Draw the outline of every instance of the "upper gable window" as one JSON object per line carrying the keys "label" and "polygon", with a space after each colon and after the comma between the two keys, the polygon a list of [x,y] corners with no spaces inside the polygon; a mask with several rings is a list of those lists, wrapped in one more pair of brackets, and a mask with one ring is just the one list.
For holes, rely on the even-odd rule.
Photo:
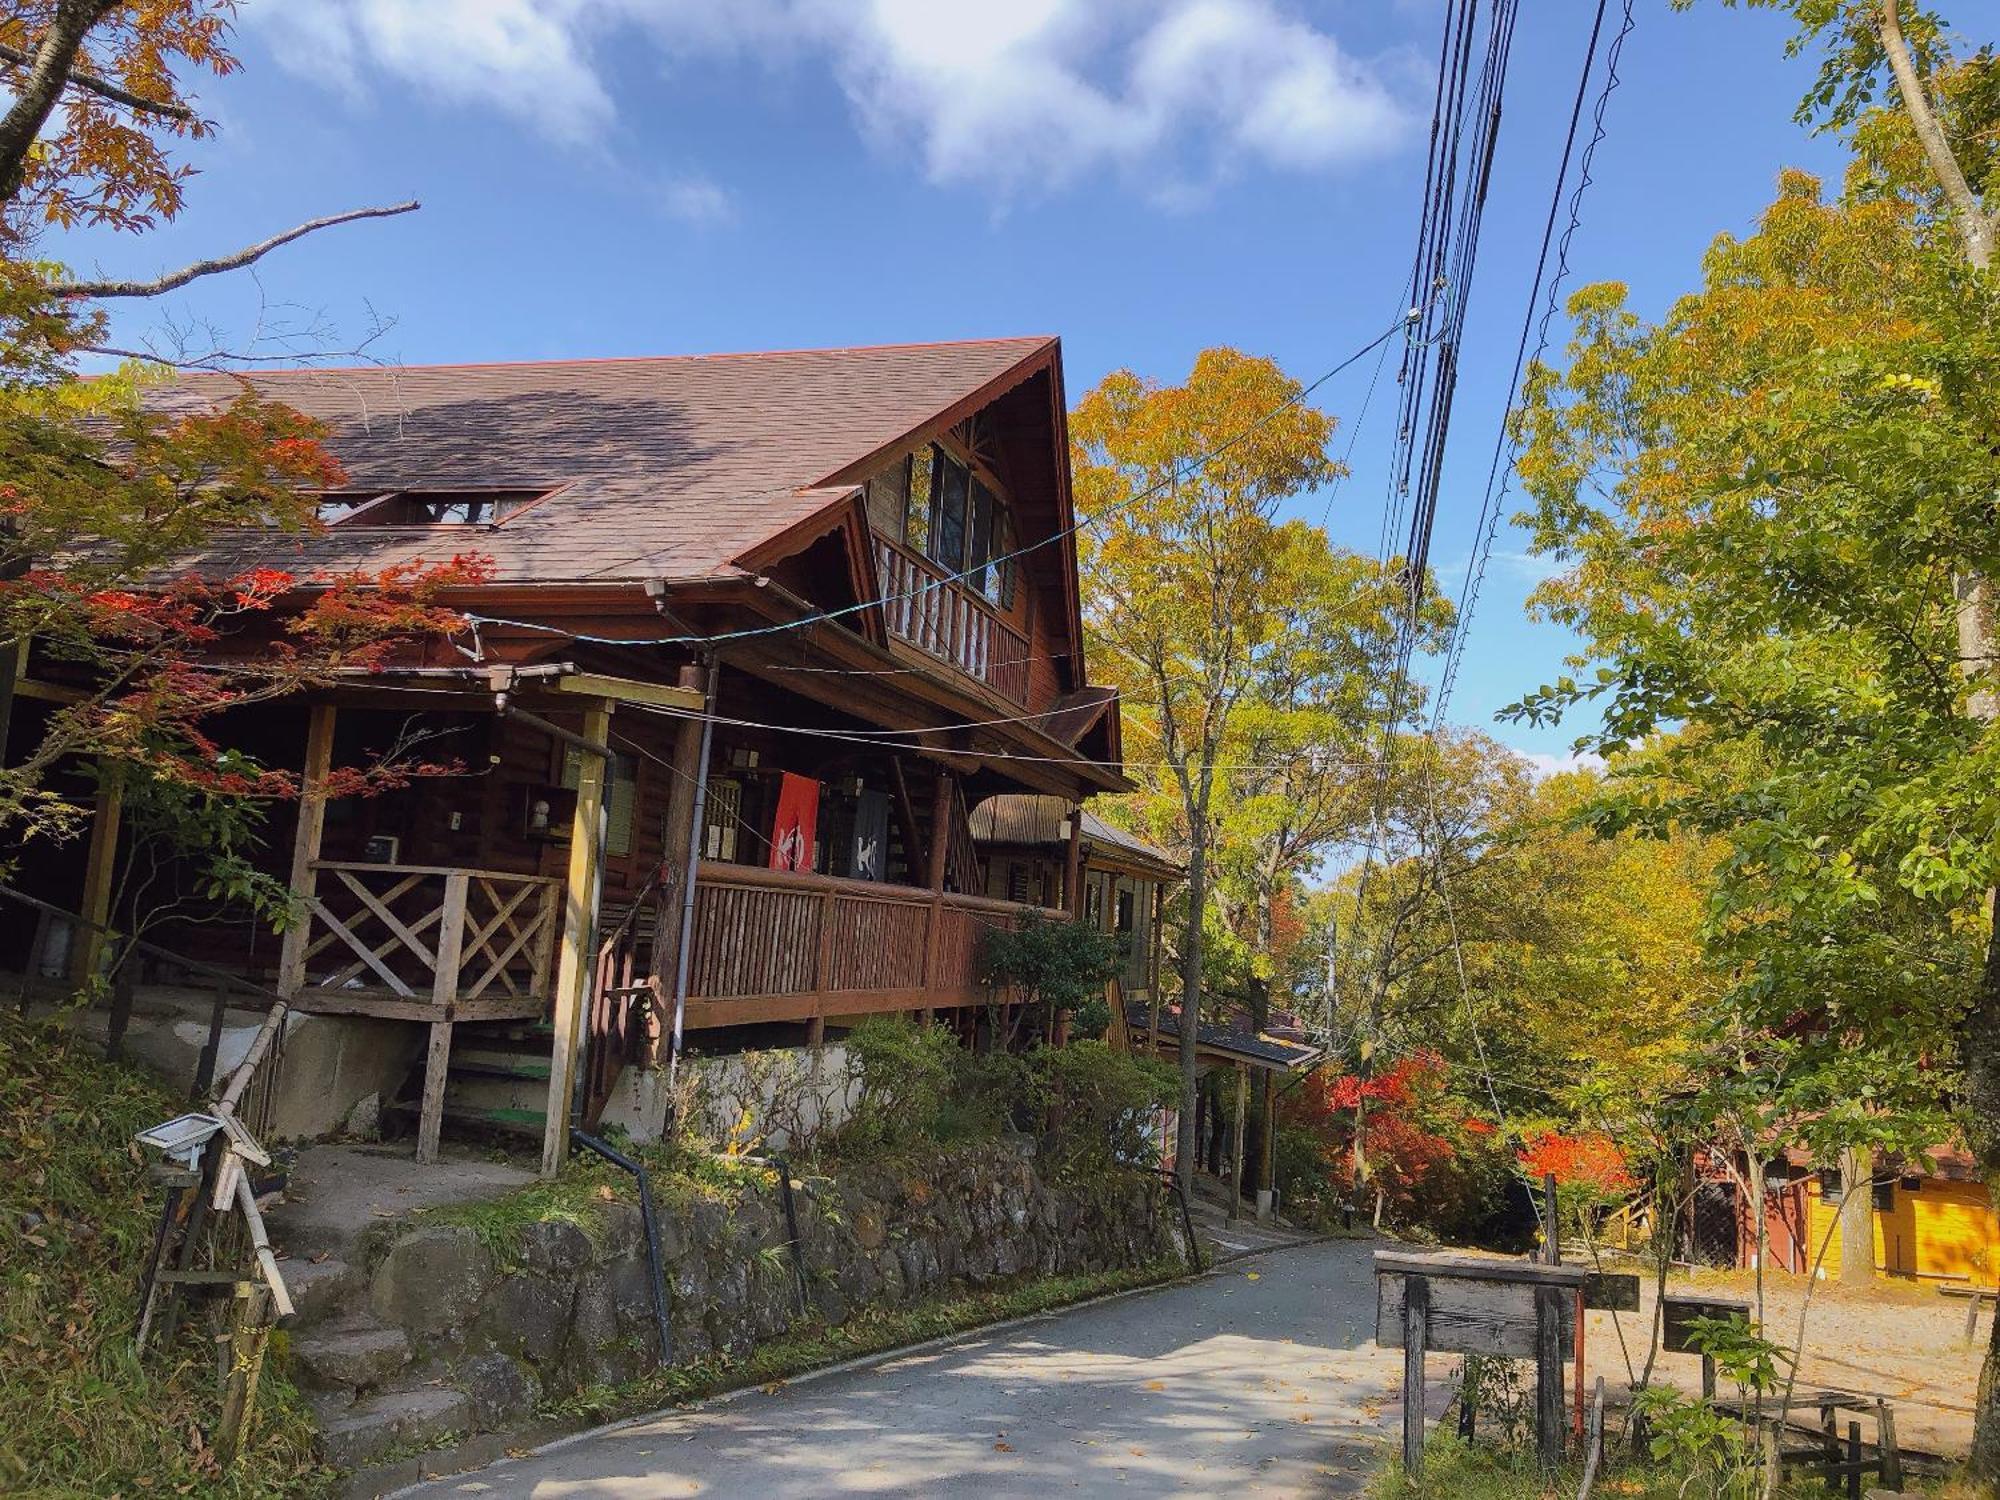
{"label": "upper gable window", "polygon": [[497,525],[553,492],[549,489],[508,489],[440,488],[327,494],[319,501],[318,516],[324,524],[411,527]]}
{"label": "upper gable window", "polygon": [[866,485],[866,502],[872,525],[930,560],[1000,608],[1012,608],[1017,593],[1016,528],[1007,499],[997,484],[944,444],[932,442],[903,456],[872,477]]}

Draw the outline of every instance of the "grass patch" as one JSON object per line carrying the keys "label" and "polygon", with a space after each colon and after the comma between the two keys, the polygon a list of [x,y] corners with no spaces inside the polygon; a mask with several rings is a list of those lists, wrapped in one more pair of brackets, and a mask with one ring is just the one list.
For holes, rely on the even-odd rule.
{"label": "grass patch", "polygon": [[184,1110],[186,1103],[136,1068],[107,1066],[84,1042],[8,1015],[0,1018],[0,1224],[0,1493],[43,1497],[169,1495],[235,1497],[314,1494],[333,1477],[314,1460],[311,1418],[274,1358],[265,1364],[255,1421],[245,1450],[227,1476],[219,1472],[206,1445],[221,1405],[217,1362],[204,1317],[189,1316],[172,1348],[151,1347],[142,1363],[134,1347],[138,1284],[162,1203],[132,1134]]}
{"label": "grass patch", "polygon": [[[1552,1478],[1542,1476],[1531,1452],[1486,1446],[1468,1446],[1449,1433],[1438,1433],[1426,1439],[1422,1483],[1412,1483],[1396,1462],[1376,1477],[1367,1492],[1370,1500],[1571,1500],[1580,1488],[1581,1464],[1567,1465]],[[1689,1487],[1688,1475],[1663,1466],[1632,1460],[1613,1460],[1601,1469],[1593,1494],[1625,1500],[1692,1500],[1709,1492]],[[1924,1483],[1906,1479],[1906,1493],[1930,1496],[1937,1500],[1979,1500],[1978,1492],[1966,1482],[1954,1479]],[[1822,1500],[1829,1493],[1820,1481],[1802,1479],[1779,1488],[1776,1500]]]}
{"label": "grass patch", "polygon": [[1164,1283],[1182,1274],[1177,1260],[1121,1270],[1022,1280],[1003,1286],[957,1292],[901,1308],[863,1308],[839,1326],[811,1325],[759,1346],[738,1360],[719,1356],[658,1371],[627,1384],[580,1391],[544,1409],[547,1415],[596,1423],[688,1402],[755,1385],[766,1385],[833,1364],[1080,1302],[1108,1293]]}

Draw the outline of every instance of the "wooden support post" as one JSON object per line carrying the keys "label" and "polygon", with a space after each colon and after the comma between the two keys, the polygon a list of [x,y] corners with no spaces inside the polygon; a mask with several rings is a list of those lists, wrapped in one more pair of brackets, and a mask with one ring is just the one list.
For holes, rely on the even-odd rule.
{"label": "wooden support post", "polygon": [[[563,901],[563,924],[555,986],[551,1065],[546,1107],[542,1175],[550,1178],[559,1172],[568,1154],[571,1097],[575,1083],[575,1067],[592,968],[592,941],[602,869],[603,804],[607,769],[604,756],[586,752],[581,758]],[[595,700],[583,712],[583,738],[602,745],[608,736],[611,710],[610,700]]]}
{"label": "wooden support post", "polygon": [[1239,1062],[1236,1067],[1236,1087],[1233,1150],[1233,1169],[1230,1190],[1229,1219],[1235,1220],[1239,1215],[1242,1196],[1245,1159],[1245,1137],[1247,1117],[1248,1075],[1247,1065]]}
{"label": "wooden support post", "polygon": [[823,1046],[825,1030],[824,1009],[827,996],[831,989],[836,902],[836,892],[831,887],[822,893],[817,910],[818,931],[813,981],[815,996],[815,1012],[808,1022],[808,1043],[815,1048]]}
{"label": "wooden support post", "polygon": [[1573,1435],[1580,1441],[1584,1438],[1586,1342],[1586,1316],[1587,1306],[1585,1288],[1579,1285],[1575,1294],[1575,1313],[1573,1362],[1574,1372],[1574,1409],[1572,1417]]}
{"label": "wooden support post", "polygon": [[[326,779],[331,768],[336,712],[331,703],[315,703],[310,711],[298,809],[298,817],[288,887],[295,905],[313,893],[315,877],[312,866],[319,857],[326,812]],[[283,935],[278,980],[278,991],[290,998],[305,986],[306,978],[306,952],[310,937],[311,915],[300,909]]]}
{"label": "wooden support post", "polygon": [[[686,892],[697,877],[698,857],[693,824],[697,788],[700,781],[701,720],[690,716],[679,721],[675,735],[663,836],[663,861],[668,877],[662,881],[664,919],[660,925],[653,958],[653,973],[659,976],[670,1005],[678,968],[681,939],[681,914]],[[707,674],[700,665],[691,663],[680,667],[676,685],[692,692],[705,693],[708,687]],[[643,1066],[657,1066],[662,1026],[658,1017],[650,1028]]]}
{"label": "wooden support post", "polygon": [[1558,1211],[1558,1198],[1556,1177],[1551,1173],[1545,1175],[1543,1184],[1546,1223],[1544,1257],[1546,1263],[1552,1265],[1560,1264],[1560,1223]]}
{"label": "wooden support post", "polygon": [[113,979],[111,1002],[107,1025],[106,1056],[108,1061],[118,1061],[122,1055],[124,1037],[129,1024],[140,962],[140,955],[132,940],[127,938],[115,959],[116,966]]}
{"label": "wooden support post", "polygon": [[254,1414],[256,1395],[272,1323],[269,1313],[271,1293],[261,1284],[247,1284],[237,1295],[237,1311],[228,1351],[229,1369],[225,1385],[223,1404],[214,1443],[217,1462],[226,1471],[240,1453]]}
{"label": "wooden support post", "polygon": [[1403,1465],[1406,1478],[1414,1483],[1421,1475],[1425,1420],[1425,1364],[1429,1326],[1430,1286],[1427,1278],[1418,1274],[1404,1277],[1403,1324],[1404,1372],[1403,1383]]}
{"label": "wooden support post", "polygon": [[1538,1455],[1543,1471],[1552,1471],[1561,1465],[1565,1444],[1562,1323],[1563,1287],[1537,1286],[1535,1292],[1536,1328],[1536,1422]]}
{"label": "wooden support post", "polygon": [[429,1026],[423,1088],[420,1107],[416,1159],[423,1164],[437,1161],[453,1028],[451,1016],[457,993],[469,889],[469,875],[461,872],[446,876],[437,944],[432,999],[440,1014]]}
{"label": "wooden support post", "polygon": [[1266,1069],[1264,1076],[1262,1104],[1263,1127],[1260,1144],[1261,1148],[1257,1185],[1259,1193],[1259,1219],[1270,1217],[1275,1211],[1275,1171],[1276,1101],[1275,1072]]}
{"label": "wooden support post", "polygon": [[929,846],[927,850],[926,884],[934,894],[943,890],[946,872],[949,841],[953,778],[949,769],[939,767],[934,782]]}
{"label": "wooden support post", "polygon": [[1862,1448],[1860,1424],[1858,1420],[1850,1420],[1847,1427],[1846,1472],[1846,1492],[1851,1500],[1861,1500]]}
{"label": "wooden support post", "polygon": [[212,1087],[219,1056],[221,1034],[225,1023],[229,989],[228,980],[218,977],[213,984],[213,995],[208,1031],[204,1047],[199,1058],[189,1097],[192,1102],[201,1102]]}
{"label": "wooden support post", "polygon": [[100,779],[88,848],[81,914],[87,923],[77,937],[72,957],[71,978],[80,988],[100,974],[106,949],[124,791],[123,776],[106,762],[99,762]]}
{"label": "wooden support post", "polygon": [[1705,1353],[1701,1357],[1701,1388],[1703,1400],[1712,1402],[1716,1395],[1717,1386],[1716,1379],[1716,1366],[1712,1355]]}
{"label": "wooden support post", "polygon": [[1081,867],[1081,826],[1082,804],[1071,804],[1065,859],[1064,889],[1065,905],[1072,919],[1080,918],[1083,910]]}
{"label": "wooden support post", "polygon": [[1899,1491],[1903,1488],[1903,1469],[1896,1431],[1893,1409],[1885,1400],[1878,1398],[1876,1402],[1879,1474],[1884,1490]]}

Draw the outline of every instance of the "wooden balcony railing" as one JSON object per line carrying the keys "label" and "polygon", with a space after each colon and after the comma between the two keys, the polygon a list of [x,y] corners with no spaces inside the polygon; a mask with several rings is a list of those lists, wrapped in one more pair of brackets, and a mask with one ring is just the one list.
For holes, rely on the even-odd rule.
{"label": "wooden balcony railing", "polygon": [[293,999],[301,1009],[431,1018],[443,1011],[460,1020],[540,1015],[547,1006],[553,987],[553,958],[560,927],[560,882],[554,878],[442,867],[315,860],[303,898],[307,911],[304,982]]}
{"label": "wooden balcony railing", "polygon": [[920,554],[885,537],[877,535],[877,558],[889,631],[991,687],[1016,704],[1027,704],[1029,640],[1001,617],[984,599],[962,583],[951,581],[949,572]]}
{"label": "wooden balcony railing", "polygon": [[982,934],[991,927],[1013,928],[1031,908],[986,898],[704,861],[697,877],[686,1024],[695,1027],[965,1005],[985,999],[977,968]]}

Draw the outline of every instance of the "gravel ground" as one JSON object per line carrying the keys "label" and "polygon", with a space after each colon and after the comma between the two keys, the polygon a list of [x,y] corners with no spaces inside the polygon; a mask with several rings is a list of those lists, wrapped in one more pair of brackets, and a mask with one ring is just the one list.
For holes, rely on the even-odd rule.
{"label": "gravel ground", "polygon": [[[1941,1295],[1934,1285],[1879,1279],[1868,1289],[1823,1282],[1812,1290],[1798,1384],[1886,1398],[1894,1407],[1902,1446],[1948,1457],[1962,1457],[1970,1446],[1974,1392],[1993,1313],[1981,1312],[1975,1342],[1965,1342],[1966,1301]],[[1765,1282],[1765,1324],[1768,1336],[1788,1348],[1795,1340],[1806,1282],[1797,1276],[1772,1274]],[[1624,1383],[1626,1368],[1612,1314],[1591,1313],[1587,1338],[1587,1374],[1602,1374],[1613,1392]],[[1703,1273],[1670,1281],[1670,1290],[1755,1299],[1755,1281],[1749,1273]],[[1651,1286],[1644,1285],[1642,1313],[1618,1315],[1634,1367],[1641,1369],[1653,1318]],[[1690,1391],[1699,1389],[1700,1360],[1690,1355],[1661,1354],[1656,1375]]]}

